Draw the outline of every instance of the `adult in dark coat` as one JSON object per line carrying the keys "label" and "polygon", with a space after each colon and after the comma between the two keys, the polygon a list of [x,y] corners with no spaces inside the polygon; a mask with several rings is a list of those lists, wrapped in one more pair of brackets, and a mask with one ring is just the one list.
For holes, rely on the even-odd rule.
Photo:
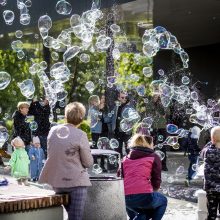
{"label": "adult in dark coat", "polygon": [[31,140],[31,131],[29,125],[30,124],[26,122],[26,117],[28,113],[29,109],[29,104],[26,102],[19,102],[17,106],[18,110],[15,111],[12,116],[13,120],[13,124],[14,128],[13,137],[11,138],[14,138],[18,136],[22,139],[25,145],[27,151],[29,148],[29,147]]}
{"label": "adult in dark coat", "polygon": [[29,109],[29,114],[34,116],[34,121],[37,123],[38,127],[33,133],[34,135],[39,137],[40,138],[41,146],[44,151],[45,155],[47,155],[47,138],[51,125],[49,120],[50,112],[50,108],[48,100],[45,98],[44,97],[42,101],[32,101],[32,102]]}

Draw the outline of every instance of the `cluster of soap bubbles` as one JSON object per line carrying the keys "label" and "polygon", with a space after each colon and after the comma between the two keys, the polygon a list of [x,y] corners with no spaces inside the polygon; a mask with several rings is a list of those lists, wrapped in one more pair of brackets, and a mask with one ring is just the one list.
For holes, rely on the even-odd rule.
{"label": "cluster of soap bubbles", "polygon": [[109,140],[107,137],[100,137],[98,140],[97,145],[98,149],[105,149],[103,150],[110,149],[114,150],[117,149],[119,147],[119,143],[118,140],[113,138]]}
{"label": "cluster of soap bubbles", "polygon": [[122,120],[120,122],[120,128],[123,132],[127,132],[131,131],[135,124],[139,122],[141,119],[140,115],[139,114],[134,108],[128,107],[124,109],[122,113]]}
{"label": "cluster of soap bubbles", "polygon": [[189,59],[188,55],[180,45],[175,36],[173,35],[163,27],[159,26],[158,26],[153,29],[149,29],[145,30],[144,34],[142,38],[143,48],[143,52],[146,56],[151,57],[155,56],[160,49],[170,49],[174,51],[175,53],[179,54],[181,59],[183,63],[184,68],[188,68],[188,63]]}

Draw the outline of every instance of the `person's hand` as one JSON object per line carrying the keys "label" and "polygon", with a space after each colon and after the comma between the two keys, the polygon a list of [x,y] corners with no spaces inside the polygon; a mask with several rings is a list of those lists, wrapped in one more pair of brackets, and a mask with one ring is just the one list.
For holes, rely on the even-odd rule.
{"label": "person's hand", "polygon": [[32,160],[35,160],[35,156],[33,154],[31,157]]}

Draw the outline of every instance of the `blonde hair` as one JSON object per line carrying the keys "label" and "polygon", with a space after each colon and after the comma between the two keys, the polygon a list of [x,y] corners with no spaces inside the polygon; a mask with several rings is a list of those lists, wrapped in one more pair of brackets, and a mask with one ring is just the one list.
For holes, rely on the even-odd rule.
{"label": "blonde hair", "polygon": [[86,111],[85,107],[82,103],[78,102],[71,102],[73,103],[69,103],[65,108],[65,117],[67,121],[67,123],[69,123],[75,125],[79,125],[83,120],[83,119],[85,116]]}
{"label": "blonde hair", "polygon": [[216,143],[220,144],[220,126],[217,126],[211,129],[211,139],[214,144]]}
{"label": "blonde hair", "polygon": [[100,101],[100,100],[99,96],[95,95],[93,95],[89,97],[88,102],[90,106],[94,104],[94,102],[95,102],[99,103]]}
{"label": "blonde hair", "polygon": [[28,102],[18,102],[17,107],[18,111],[19,110],[26,107],[29,108],[29,106],[30,106]]}
{"label": "blonde hair", "polygon": [[139,134],[135,134],[131,139],[129,145],[131,147],[140,146],[147,147],[151,148],[153,143],[153,139],[152,137],[147,135],[143,135],[138,133]]}

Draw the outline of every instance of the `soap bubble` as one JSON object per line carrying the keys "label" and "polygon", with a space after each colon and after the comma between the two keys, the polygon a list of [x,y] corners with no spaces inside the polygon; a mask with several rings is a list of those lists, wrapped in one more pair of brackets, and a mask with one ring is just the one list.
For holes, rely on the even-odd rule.
{"label": "soap bubble", "polygon": [[6,88],[9,84],[11,80],[11,76],[6,72],[4,71],[0,71],[0,90],[2,90]]}
{"label": "soap bubble", "polygon": [[145,94],[145,87],[142,85],[138,86],[137,85],[136,90],[138,95],[140,96],[144,96]]}
{"label": "soap bubble", "polygon": [[38,125],[37,122],[33,121],[31,122],[30,122],[29,126],[31,131],[36,131],[38,129]]}
{"label": "soap bubble", "polygon": [[65,103],[64,101],[59,101],[59,106],[62,108],[64,108],[66,104]]}
{"label": "soap bubble", "polygon": [[110,148],[113,149],[118,148],[119,147],[119,143],[117,139],[112,138],[111,140],[110,138]]}
{"label": "soap bubble", "polygon": [[182,77],[182,82],[184,85],[188,85],[190,82],[190,81],[189,77],[185,76]]}
{"label": "soap bubble", "polygon": [[0,0],[0,5],[5,6],[7,4],[7,0]]}
{"label": "soap bubble", "polygon": [[96,173],[94,174],[98,174],[102,173],[102,168],[98,165],[100,164],[93,164],[92,172]]}
{"label": "soap bubble", "polygon": [[52,21],[50,17],[48,15],[44,15],[40,17],[38,21],[38,27],[40,32],[47,32],[51,29],[52,25]]}
{"label": "soap bubble", "polygon": [[58,62],[56,63],[51,67],[50,72],[51,77],[53,77],[57,80],[58,80],[63,83],[68,81],[70,76],[70,71],[66,65],[62,62]]}
{"label": "soap bubble", "polygon": [[80,51],[80,47],[78,46],[73,46],[69,48],[68,48],[63,55],[63,59],[65,63],[66,62],[70,60],[77,55]]}
{"label": "soap bubble", "polygon": [[151,67],[144,67],[143,70],[143,74],[147,77],[151,77],[153,75],[153,71]]}
{"label": "soap bubble", "polygon": [[140,77],[139,76],[135,74],[131,74],[130,77],[132,80],[137,82],[138,80],[139,82]]}
{"label": "soap bubble", "polygon": [[119,33],[120,31],[120,26],[119,26],[116,24],[112,24],[110,27],[111,31],[114,33]]}
{"label": "soap bubble", "polygon": [[[164,140],[164,136],[163,135],[159,135],[157,139],[158,139],[159,142],[162,142]],[[163,146],[163,145],[162,144],[162,146]]]}
{"label": "soap bubble", "polygon": [[16,38],[22,38],[23,34],[24,33],[20,30],[17,30],[15,33]]}
{"label": "soap bubble", "polygon": [[28,80],[24,80],[22,83],[18,83],[18,87],[19,87],[22,94],[23,95],[28,98],[32,96],[33,95],[35,91],[35,87],[33,81],[30,79],[26,79]]}
{"label": "soap bubble", "polygon": [[6,24],[8,25],[12,25],[13,22],[15,17],[14,14],[14,12],[10,10],[5,10],[3,13],[3,17],[5,21]]}
{"label": "soap bubble", "polygon": [[192,92],[191,93],[191,99],[197,101],[198,99],[198,93],[194,91]]}
{"label": "soap bubble", "polygon": [[112,51],[112,55],[114,59],[115,60],[119,60],[121,55],[120,50],[118,48],[114,48]]}
{"label": "soap bubble", "polygon": [[53,51],[51,54],[51,58],[55,61],[57,61],[59,58],[59,54],[58,53]]}
{"label": "soap bubble", "polygon": [[24,51],[21,50],[17,52],[17,55],[18,59],[22,59],[26,56],[25,55]]}
{"label": "soap bubble", "polygon": [[41,61],[39,65],[41,70],[46,70],[47,68],[47,62],[46,61],[42,61],[42,63]]}
{"label": "soap bubble", "polygon": [[178,143],[178,136],[168,136],[165,141],[165,144],[172,146],[173,146]]}
{"label": "soap bubble", "polygon": [[132,130],[133,126],[134,126],[134,122],[133,121],[126,118],[124,118],[124,119],[120,121],[120,127],[123,132],[127,132],[131,130]]}
{"label": "soap bubble", "polygon": [[102,50],[104,50],[108,49],[112,42],[112,39],[111,38],[104,35],[101,35],[97,37],[96,46],[98,48]]}
{"label": "soap bubble", "polygon": [[95,127],[100,120],[101,112],[100,112],[97,110],[93,108],[90,108],[88,113],[88,117],[90,122],[90,127],[93,128]]}
{"label": "soap bubble", "polygon": [[184,166],[179,166],[176,171],[176,175],[180,175],[184,174],[185,170]]}
{"label": "soap bubble", "polygon": [[160,150],[156,150],[155,152],[159,157],[161,161],[165,158],[165,154],[161,151]]}
{"label": "soap bubble", "polygon": [[65,90],[61,90],[63,91],[59,91],[57,94],[57,101],[59,101],[63,100],[68,96],[68,92]]}
{"label": "soap bubble", "polygon": [[193,171],[197,171],[197,164],[192,164],[192,169]]}
{"label": "soap bubble", "polygon": [[98,149],[109,149],[110,147],[110,142],[108,138],[106,137],[100,137],[98,140],[97,145]]}
{"label": "soap bubble", "polygon": [[39,70],[40,72],[40,65],[37,63],[33,63],[32,66],[29,67],[29,72],[33,75],[37,73]]}
{"label": "soap bubble", "polygon": [[88,81],[87,83],[86,81],[85,88],[90,92],[88,93],[92,93],[94,91],[95,87],[94,83],[92,81]]}
{"label": "soap bubble", "polygon": [[17,52],[17,51],[21,51],[23,48],[23,42],[19,40],[15,40],[17,41],[12,41],[11,46],[13,50]]}
{"label": "soap bubble", "polygon": [[70,19],[70,23],[71,27],[73,27],[80,24],[80,15],[76,14],[73,14]]}
{"label": "soap bubble", "polygon": [[57,2],[56,6],[56,10],[58,14],[65,15],[69,15],[71,13],[72,9],[72,7],[70,3],[64,0],[61,0]]}
{"label": "soap bubble", "polygon": [[175,134],[178,129],[178,126],[177,126],[173,124],[168,124],[166,127],[166,129],[167,133],[171,134]]}
{"label": "soap bubble", "polygon": [[59,126],[56,131],[56,134],[58,138],[63,139],[64,139],[68,137],[70,133],[69,128],[66,126]]}
{"label": "soap bubble", "polygon": [[108,159],[110,164],[115,164],[117,161],[117,156],[113,155],[109,155]]}
{"label": "soap bubble", "polygon": [[80,56],[80,60],[85,63],[88,63],[90,60],[90,56],[88,54],[82,53]]}
{"label": "soap bubble", "polygon": [[0,148],[2,148],[2,147],[7,140],[8,140],[9,136],[7,132],[1,132],[0,130]]}
{"label": "soap bubble", "polygon": [[20,24],[25,25],[29,25],[30,23],[31,18],[29,14],[27,13],[23,14],[21,14],[20,17]]}
{"label": "soap bubble", "polygon": [[158,72],[159,75],[162,76],[164,75],[164,70],[163,69],[159,69]]}
{"label": "soap bubble", "polygon": [[151,117],[147,117],[143,119],[142,122],[145,126],[145,127],[150,128],[152,126],[153,122],[153,118]]}

